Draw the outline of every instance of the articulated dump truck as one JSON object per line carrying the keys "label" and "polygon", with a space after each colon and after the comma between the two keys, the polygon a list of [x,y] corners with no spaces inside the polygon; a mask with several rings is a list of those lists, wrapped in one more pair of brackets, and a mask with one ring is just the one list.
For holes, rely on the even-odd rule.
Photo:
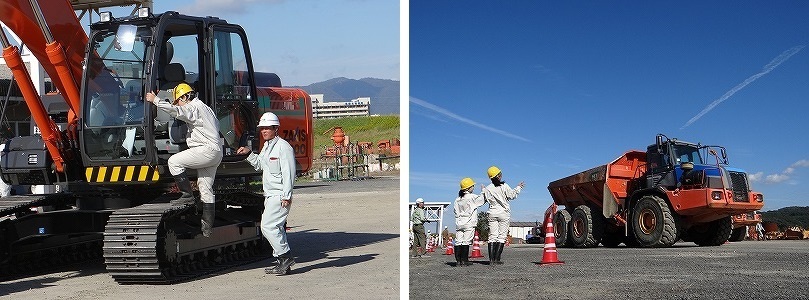
{"label": "articulated dump truck", "polygon": [[718,246],[729,240],[733,226],[732,216],[755,211],[763,208],[763,194],[751,190],[747,174],[742,170],[729,167],[725,148],[720,146],[708,146],[671,139],[660,134],[646,152],[631,150],[611,162],[549,183],[548,188],[555,203],[565,207],[554,215],[554,227],[557,246],[595,247],[601,244],[607,247],[616,247],[622,243],[634,247],[670,247],[679,240],[695,243],[700,246]]}

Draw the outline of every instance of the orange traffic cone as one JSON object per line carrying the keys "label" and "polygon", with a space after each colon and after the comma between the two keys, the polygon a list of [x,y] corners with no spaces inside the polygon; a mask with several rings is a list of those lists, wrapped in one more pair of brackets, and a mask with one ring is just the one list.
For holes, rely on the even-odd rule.
{"label": "orange traffic cone", "polygon": [[452,238],[450,237],[448,242],[446,246],[446,250],[444,254],[445,255],[454,255],[454,248]]}
{"label": "orange traffic cone", "polygon": [[558,260],[553,223],[553,216],[556,210],[555,207],[555,202],[552,206],[554,212],[546,214],[546,228],[545,241],[542,262],[541,260],[540,265],[545,265],[564,264],[564,262]]}
{"label": "orange traffic cone", "polygon": [[431,236],[428,240],[426,247],[426,251],[427,253],[432,252],[434,252],[433,247],[433,239]]}
{"label": "orange traffic cone", "polygon": [[471,252],[470,258],[480,258],[484,257],[481,252],[479,239],[477,230],[475,233],[473,241],[472,254]]}

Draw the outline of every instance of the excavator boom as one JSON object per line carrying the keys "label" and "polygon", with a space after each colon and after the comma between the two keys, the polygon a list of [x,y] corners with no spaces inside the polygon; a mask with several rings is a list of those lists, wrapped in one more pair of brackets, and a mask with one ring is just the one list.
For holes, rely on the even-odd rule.
{"label": "excavator boom", "polygon": [[[53,41],[48,42],[39,23],[29,0],[0,0],[0,20],[22,40],[33,55],[41,62],[49,62],[48,45],[54,42],[58,43],[63,51],[66,59],[64,63],[69,71],[73,82],[63,82],[57,71],[56,65],[45,63],[41,64],[59,91],[63,92],[72,88],[78,90],[81,84],[82,72],[82,64],[86,47],[88,42],[88,38],[81,24],[75,14],[69,0],[49,0],[45,3],[48,8],[41,10]],[[70,99],[69,107],[75,114],[79,109],[78,99]]]}

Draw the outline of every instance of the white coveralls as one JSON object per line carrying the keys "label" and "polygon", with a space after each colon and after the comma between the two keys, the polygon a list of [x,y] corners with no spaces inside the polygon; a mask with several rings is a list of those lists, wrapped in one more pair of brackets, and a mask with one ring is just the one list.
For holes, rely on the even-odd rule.
{"label": "white coveralls", "polygon": [[455,198],[454,211],[456,226],[456,245],[471,245],[473,239],[476,223],[477,225],[477,208],[485,204],[485,200],[483,195],[477,195],[468,192],[462,197]]}
{"label": "white coveralls", "polygon": [[483,193],[486,200],[490,205],[489,210],[489,234],[488,243],[494,242],[505,243],[509,229],[510,213],[510,209],[509,202],[517,197],[522,188],[519,186],[513,190],[508,184],[504,183],[497,187],[492,183],[487,186]]}
{"label": "white coveralls", "polygon": [[188,131],[186,142],[189,148],[171,156],[168,161],[169,172],[173,175],[184,173],[186,168],[196,169],[198,176],[197,182],[202,202],[212,204],[216,201],[213,192],[213,184],[217,169],[222,159],[222,142],[219,137],[219,121],[212,109],[200,100],[196,98],[182,106],[177,106],[155,97],[154,104],[171,116],[187,123]]}
{"label": "white coveralls", "polygon": [[292,190],[296,173],[294,150],[289,143],[278,136],[271,140],[266,142],[259,154],[250,153],[246,159],[257,171],[262,170],[263,193],[265,198],[264,209],[261,220],[261,232],[270,243],[273,249],[273,256],[277,257],[290,251],[284,226],[291,206],[281,207],[281,200],[292,200]]}

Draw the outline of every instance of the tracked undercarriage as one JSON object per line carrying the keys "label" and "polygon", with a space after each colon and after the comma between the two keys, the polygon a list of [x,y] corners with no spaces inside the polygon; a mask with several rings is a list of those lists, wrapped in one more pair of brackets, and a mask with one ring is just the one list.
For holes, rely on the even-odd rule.
{"label": "tracked undercarriage", "polygon": [[239,189],[218,189],[217,194],[217,210],[213,235],[209,238],[202,237],[200,229],[200,216],[195,206],[175,205],[168,202],[177,195],[166,194],[148,203],[128,208],[92,211],[75,209],[76,197],[68,193],[31,196],[14,196],[0,199],[0,210],[3,219],[0,223],[0,269],[2,278],[45,271],[60,266],[96,259],[102,256],[108,272],[119,283],[165,284],[184,280],[268,257],[271,252],[268,243],[262,238],[259,221],[263,207],[263,196]]}
{"label": "tracked undercarriage", "polygon": [[63,209],[75,206],[76,200],[71,194],[59,193],[60,194],[42,195],[12,196],[0,199],[0,279],[22,274],[28,274],[98,258],[101,256],[101,237],[100,230],[103,230],[103,223],[109,213],[101,211],[81,211],[73,209]]}

